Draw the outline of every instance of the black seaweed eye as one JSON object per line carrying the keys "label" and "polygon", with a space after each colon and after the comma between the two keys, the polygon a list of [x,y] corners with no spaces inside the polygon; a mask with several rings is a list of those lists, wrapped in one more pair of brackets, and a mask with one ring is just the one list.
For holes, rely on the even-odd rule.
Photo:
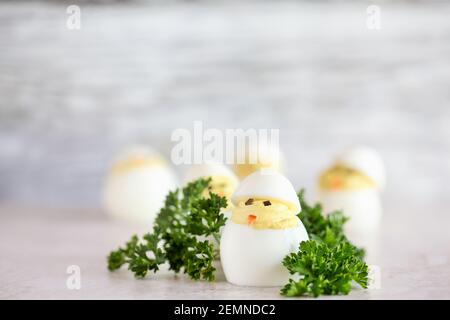
{"label": "black seaweed eye", "polygon": [[249,205],[253,204],[254,201],[255,200],[251,198],[249,199],[245,202],[245,205]]}
{"label": "black seaweed eye", "polygon": [[264,206],[270,206],[271,204],[272,203],[268,200],[263,202]]}

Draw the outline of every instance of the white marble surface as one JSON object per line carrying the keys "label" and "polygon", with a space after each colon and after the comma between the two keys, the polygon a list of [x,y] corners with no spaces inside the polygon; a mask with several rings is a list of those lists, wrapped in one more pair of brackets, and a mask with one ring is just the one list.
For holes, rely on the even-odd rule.
{"label": "white marble surface", "polygon": [[[217,283],[193,282],[184,276],[174,276],[169,273],[154,274],[144,280],[137,280],[125,270],[111,273],[106,269],[106,255],[135,232],[142,233],[145,229],[124,225],[88,211],[66,210],[46,210],[30,208],[0,207],[0,299],[279,299],[283,298],[278,294],[279,288],[261,288],[239,287],[226,283],[223,274],[219,274]],[[356,289],[347,296],[325,296],[320,299],[450,299],[450,234],[448,233],[449,217],[438,221],[429,221],[416,215],[409,216],[411,210],[395,215],[389,215],[383,222],[377,253],[371,252],[369,264],[378,265],[381,271],[380,289],[364,290]],[[78,265],[81,269],[81,290],[68,290],[66,286],[67,275],[66,270],[69,265]]]}

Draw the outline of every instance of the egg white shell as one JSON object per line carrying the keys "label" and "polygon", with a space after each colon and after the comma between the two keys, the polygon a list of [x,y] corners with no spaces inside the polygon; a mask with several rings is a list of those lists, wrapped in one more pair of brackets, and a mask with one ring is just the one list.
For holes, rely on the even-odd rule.
{"label": "egg white shell", "polygon": [[138,144],[134,144],[134,145],[129,146],[120,152],[114,159],[113,163],[121,162],[125,161],[131,158],[140,157],[144,158],[153,157],[162,157],[155,150],[145,145]]}
{"label": "egg white shell", "polygon": [[278,172],[268,169],[262,169],[255,172],[245,178],[232,196],[232,201],[235,206],[240,199],[245,198],[268,198],[277,199],[290,204],[290,210],[295,213],[297,213],[301,211],[300,203],[294,188],[290,181],[284,176]]}
{"label": "egg white shell", "polygon": [[[213,163],[209,162],[209,163],[194,165],[190,166],[186,172],[183,180],[184,184],[186,184],[197,179],[202,178],[219,176],[228,177],[233,185],[237,186],[239,183],[239,181],[235,174],[227,167],[225,165],[218,163]],[[201,236],[203,237],[199,237],[200,241],[208,240],[213,244],[215,248],[218,248],[218,244],[213,236],[205,237]],[[223,211],[223,213],[228,220],[231,216],[231,213],[228,211]]]}
{"label": "egg white shell", "polygon": [[246,145],[238,145],[238,150],[245,152],[244,163],[237,162],[243,155],[239,154],[237,155],[236,162],[233,167],[234,172],[242,179],[246,176],[241,176],[243,173],[241,167],[257,163],[266,169],[271,169],[283,173],[285,168],[285,158],[284,154],[280,148],[266,143],[259,142],[254,144]]}
{"label": "egg white shell", "polygon": [[344,214],[351,219],[345,224],[345,228],[350,234],[359,235],[364,235],[375,232],[378,230],[382,215],[382,208],[379,194],[376,189],[364,189],[360,190],[327,191],[320,190],[318,194],[319,201],[322,205],[324,213],[328,214],[333,211],[342,210]]}
{"label": "egg white shell", "polygon": [[374,181],[377,185],[380,190],[384,189],[385,185],[386,177],[384,164],[382,159],[378,152],[371,148],[364,146],[360,146],[351,148],[345,151],[341,154],[336,157],[336,162],[344,165],[347,167],[357,170],[366,175]]}
{"label": "egg white shell", "polygon": [[189,167],[189,168],[186,172],[183,180],[185,184],[187,183],[203,177],[207,177],[222,176],[230,178],[232,182],[236,185],[238,184],[238,179],[234,173],[230,169],[224,165],[219,163],[205,163],[203,164],[193,165]]}
{"label": "egg white shell", "polygon": [[[215,250],[220,250],[220,245],[214,237],[215,236],[209,235],[211,236],[199,236],[196,238],[200,241],[203,241],[208,240],[214,246]],[[231,213],[228,211],[224,211],[222,212],[227,219],[228,222],[231,218]],[[221,236],[223,231],[225,227],[225,226],[222,226],[219,231],[219,233]],[[220,260],[220,257],[218,257],[217,260]]]}
{"label": "egg white shell", "polygon": [[280,148],[273,147],[269,144],[264,143],[260,143],[251,145],[249,146],[247,156],[253,152],[254,155],[257,155],[258,161],[265,164],[270,164],[269,168],[270,168],[279,172],[283,172],[285,165],[285,158],[284,154]]}
{"label": "egg white shell", "polygon": [[[171,168],[164,164],[137,167],[123,172],[112,172],[107,175],[102,195],[102,203],[105,211],[113,217],[133,223],[151,226],[157,214],[163,205],[166,196],[168,192],[175,189],[178,183],[175,175]],[[143,147],[138,147],[129,149],[118,157],[118,161],[125,161],[127,157],[140,156],[159,156],[150,149]]]}
{"label": "egg white shell", "polygon": [[282,261],[286,255],[298,251],[299,245],[302,241],[307,241],[308,237],[307,233],[301,221],[298,227],[294,228],[279,230],[265,229],[267,230],[260,230],[254,229],[245,225],[241,225],[228,220],[222,232],[220,247],[220,254],[223,270],[227,281],[235,285],[248,286],[281,286],[288,282],[290,275],[286,268],[282,265]]}

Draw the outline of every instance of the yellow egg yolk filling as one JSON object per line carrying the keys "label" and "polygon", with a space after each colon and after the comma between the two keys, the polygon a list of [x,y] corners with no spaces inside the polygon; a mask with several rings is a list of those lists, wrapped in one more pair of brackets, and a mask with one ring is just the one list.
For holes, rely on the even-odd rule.
{"label": "yellow egg yolk filling", "polygon": [[376,184],[370,178],[358,171],[341,165],[336,165],[323,172],[319,178],[319,187],[323,190],[331,191],[342,190],[357,190],[369,188],[376,188]]}
{"label": "yellow egg yolk filling", "polygon": [[[227,176],[212,176],[210,185],[209,189],[203,190],[203,197],[208,198],[210,192],[214,193],[222,197],[226,197],[227,201],[227,208],[224,210],[232,210],[233,206],[230,199],[235,190],[237,186],[237,182],[235,182]],[[208,176],[204,178],[209,178]]]}
{"label": "yellow egg yolk filling", "polygon": [[298,226],[299,221],[295,213],[290,210],[288,205],[283,203],[278,200],[270,199],[262,199],[252,198],[239,202],[232,212],[231,220],[235,223],[249,226],[256,229],[286,229],[296,227]]}
{"label": "yellow egg yolk filling", "polygon": [[146,157],[132,157],[123,161],[119,161],[112,166],[111,171],[112,174],[117,174],[124,173],[131,170],[144,167],[151,166],[164,166],[165,162],[162,158],[158,157]]}
{"label": "yellow egg yolk filling", "polygon": [[218,195],[223,197],[224,196],[228,199],[230,199],[237,186],[229,177],[223,176],[213,176],[211,182],[210,186],[210,190],[205,190],[208,195],[210,191]]}

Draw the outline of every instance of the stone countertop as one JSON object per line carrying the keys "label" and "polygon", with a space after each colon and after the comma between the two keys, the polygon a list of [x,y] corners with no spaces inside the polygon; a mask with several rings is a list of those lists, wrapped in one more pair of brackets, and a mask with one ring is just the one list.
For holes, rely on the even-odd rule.
{"label": "stone countertop", "polygon": [[[125,270],[111,273],[106,270],[106,257],[110,250],[120,245],[134,233],[142,234],[146,228],[138,228],[115,221],[111,221],[95,210],[53,209],[20,208],[2,206],[0,212],[0,299],[282,299],[277,288],[262,288],[240,287],[226,283],[223,274],[219,272],[218,281],[213,283],[192,281],[183,276],[174,276],[168,272],[162,272],[151,276],[144,280],[135,280],[131,274]],[[374,250],[369,252],[369,264],[377,266],[381,276],[376,288],[368,290],[355,289],[347,296],[325,296],[320,299],[450,299],[450,234],[446,232],[449,220],[435,222],[427,227],[417,214],[406,215],[396,214],[392,211],[385,215],[379,238],[375,242]],[[69,290],[66,285],[68,277],[67,268],[72,265],[80,266],[81,273],[81,288],[77,290]]]}

